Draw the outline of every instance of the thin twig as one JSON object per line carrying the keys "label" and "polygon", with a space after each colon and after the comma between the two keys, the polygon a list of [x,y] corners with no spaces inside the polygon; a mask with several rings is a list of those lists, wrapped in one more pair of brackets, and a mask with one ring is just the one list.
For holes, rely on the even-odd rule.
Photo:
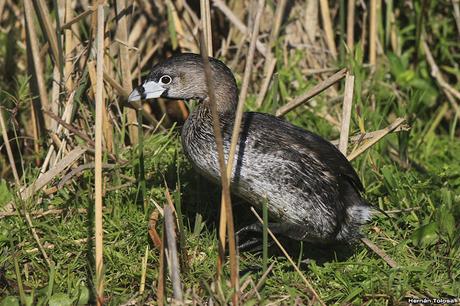
{"label": "thin twig", "polygon": [[[380,130],[369,132],[367,132],[363,134],[359,134],[349,137],[349,142],[360,142],[364,140],[368,140],[379,136],[387,128],[385,128]],[[395,133],[393,132],[409,131],[410,129],[408,125],[402,124],[396,128],[391,132]],[[339,138],[331,141],[330,142],[335,145],[338,146],[339,142]]]}
{"label": "thin twig", "polygon": [[381,249],[367,238],[361,238],[361,241],[370,249],[384,260],[389,266],[393,268],[397,268],[399,266],[398,265],[386,252]]}
{"label": "thin twig", "polygon": [[87,10],[78,15],[70,20],[66,21],[66,23],[61,26],[61,30],[63,30],[70,29],[73,24],[77,23],[81,20],[90,15],[96,11],[96,7],[93,7],[89,6]]}
{"label": "thin twig", "polygon": [[430,66],[431,70],[431,74],[435,79],[444,93],[454,109],[458,116],[460,117],[460,108],[453,96],[460,100],[460,93],[450,86],[445,80],[437,64],[436,63],[428,45],[424,37],[422,39],[422,46],[423,46],[427,61]]}
{"label": "thin twig", "polygon": [[334,84],[342,79],[346,76],[347,69],[344,68],[333,75],[327,79],[313,87],[308,92],[288,103],[279,108],[276,112],[276,116],[279,117],[284,116],[285,114],[301,105],[313,97],[317,95]]}
{"label": "thin twig", "polygon": [[263,82],[259,93],[257,96],[256,105],[257,107],[261,107],[269,87],[270,82],[272,78],[277,61],[276,58],[271,58],[269,61],[267,70],[265,78]]}
{"label": "thin twig", "polygon": [[9,161],[17,187],[20,187],[21,185],[20,179],[16,168],[15,161],[11,148],[10,142],[8,138],[7,132],[7,128],[4,120],[3,113],[3,108],[4,107],[0,106],[0,127],[2,131],[2,135],[7,153],[7,154]]}
{"label": "thin twig", "polygon": [[372,66],[376,64],[377,46],[377,9],[378,11],[377,2],[379,0],[370,0],[370,11],[369,32],[369,62]]}
{"label": "thin twig", "polygon": [[453,9],[453,13],[457,28],[458,36],[459,40],[460,38],[460,1],[458,0],[452,0]]}
{"label": "thin twig", "polygon": [[21,199],[26,200],[32,196],[38,191],[46,185],[54,178],[86,152],[86,149],[78,147],[73,150],[66,156],[57,163],[53,168],[49,170],[38,178],[35,182],[30,185],[20,193]]}
{"label": "thin twig", "polygon": [[223,141],[219,116],[217,108],[213,77],[205,44],[204,39],[201,34],[201,52],[203,60],[206,83],[208,94],[209,103],[211,110],[213,130],[215,138],[218,156],[219,165],[221,177],[222,191],[224,195],[225,208],[227,216],[227,221],[228,239],[230,260],[231,278],[231,284],[234,291],[233,302],[236,306],[238,302],[238,269],[234,231],[233,217],[230,192],[225,160],[223,145]]}
{"label": "thin twig", "polygon": [[[124,44],[119,44],[120,69],[120,73],[123,89],[129,92],[133,91],[132,90],[130,63],[129,52],[128,47]],[[127,20],[129,11],[126,7],[126,1],[122,0],[117,0],[116,3],[116,12],[118,20],[117,24],[116,39],[123,41],[128,41],[128,25]],[[137,122],[137,118],[136,111],[131,109],[127,109],[127,116],[129,127],[128,125],[129,136],[132,144],[138,144],[138,127],[131,123]]]}
{"label": "thin twig", "polygon": [[159,269],[157,283],[157,290],[156,294],[157,298],[157,305],[164,305],[165,285],[165,250],[166,246],[165,239],[166,241],[165,234],[165,225],[163,222],[163,228],[161,238],[161,245],[159,259]]}
{"label": "thin twig", "polygon": [[[213,5],[219,9],[231,22],[239,31],[248,36],[249,36],[249,30],[222,0],[213,0]],[[257,49],[261,54],[265,56],[267,51],[266,52],[267,49],[265,45],[258,40],[257,39],[256,45]]]}
{"label": "thin twig", "polygon": [[58,42],[56,33],[55,29],[51,20],[51,16],[52,16],[49,12],[48,8],[44,0],[38,0],[34,1],[37,9],[36,11],[42,22],[39,25],[43,26],[42,30],[46,35],[50,48],[53,59],[56,67],[62,67],[62,63],[60,62],[61,58],[59,51]]}
{"label": "thin twig", "polygon": [[201,22],[203,30],[204,38],[206,42],[208,56],[213,56],[213,50],[212,29],[211,22],[210,5],[209,0],[200,0],[200,6]]}
{"label": "thin twig", "polygon": [[[245,67],[245,73],[244,73],[242,86],[239,97],[235,118],[232,134],[232,138],[227,164],[227,179],[230,184],[233,170],[233,166],[236,148],[238,143],[241,125],[243,116],[244,106],[248,90],[252,69],[256,43],[259,32],[259,28],[262,14],[266,0],[259,0],[252,35]],[[225,238],[225,230],[226,216],[222,209],[221,212],[220,231],[221,239]],[[221,240],[223,245],[225,240]]]}
{"label": "thin twig", "polygon": [[105,107],[103,97],[103,90],[104,52],[104,13],[102,4],[98,4],[97,11],[97,30],[96,35],[97,51],[97,55],[96,59],[97,63],[96,71],[97,77],[96,85],[95,104],[95,141],[95,213],[95,246],[96,268],[96,286],[97,302],[98,306],[104,304],[104,292],[103,239],[102,208],[103,204],[102,195],[103,190],[102,173],[102,134],[103,112],[105,111]]}
{"label": "thin twig", "polygon": [[249,292],[242,297],[242,300],[250,300],[262,287],[265,282],[265,281],[275,265],[276,262],[272,262],[271,264],[263,274],[260,278],[256,286]]}
{"label": "thin twig", "polygon": [[25,212],[24,211],[25,218],[27,222],[29,227],[41,253],[49,267],[51,267],[52,264],[39,238],[31,219],[29,213]]}
{"label": "thin twig", "polygon": [[[39,48],[38,37],[37,37],[33,14],[34,10],[32,5],[31,0],[24,0],[24,15],[25,15],[29,46],[28,51],[29,49],[32,57],[31,60],[33,62],[34,70],[34,75],[37,83],[40,105],[41,103],[41,108],[49,109],[50,105],[49,105],[47,92],[46,88],[43,68],[43,64],[39,55]],[[37,118],[40,118],[39,107],[34,106],[34,111]],[[45,128],[49,128],[49,120],[44,119]],[[37,122],[39,132],[43,127],[40,126],[40,121]]]}
{"label": "thin twig", "polygon": [[394,122],[384,129],[377,131],[378,133],[375,137],[364,143],[364,144],[357,148],[353,151],[347,156],[348,160],[351,161],[371,147],[375,144],[386,135],[391,132],[393,132],[396,128],[404,123],[405,119],[403,118],[397,118]]}
{"label": "thin twig", "polygon": [[[270,229],[271,228],[268,228],[268,232],[272,238],[286,257],[296,271],[302,279],[309,290],[321,305],[325,306],[325,304],[320,297],[316,291],[310,283],[306,278],[295,262],[292,259],[288,253],[273,233]],[[263,224],[263,220],[262,219],[258,214],[252,206],[251,210],[260,223]]]}

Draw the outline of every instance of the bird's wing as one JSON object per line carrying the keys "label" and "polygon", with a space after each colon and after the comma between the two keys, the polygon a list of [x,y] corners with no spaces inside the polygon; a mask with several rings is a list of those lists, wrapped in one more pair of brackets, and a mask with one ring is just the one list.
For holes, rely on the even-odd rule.
{"label": "bird's wing", "polygon": [[244,114],[241,130],[241,141],[246,141],[249,145],[254,146],[254,142],[260,141],[264,143],[265,150],[272,150],[282,154],[294,154],[296,159],[304,154],[314,158],[321,163],[322,168],[326,170],[337,178],[345,178],[359,193],[364,191],[363,186],[355,171],[345,156],[332,144],[328,141],[313,133],[302,129],[274,116],[266,114],[251,112]]}

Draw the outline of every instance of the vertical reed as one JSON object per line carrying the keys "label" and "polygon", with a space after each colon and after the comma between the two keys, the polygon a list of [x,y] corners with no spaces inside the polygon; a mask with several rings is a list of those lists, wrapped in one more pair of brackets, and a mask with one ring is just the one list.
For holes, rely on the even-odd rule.
{"label": "vertical reed", "polygon": [[96,70],[96,79],[97,77],[95,99],[96,103],[95,120],[95,202],[95,247],[96,269],[96,282],[97,304],[100,305],[104,304],[104,276],[103,253],[103,222],[102,207],[103,205],[102,196],[102,131],[103,113],[105,110],[105,102],[103,99],[103,82],[104,60],[104,4],[98,4],[97,9],[97,23],[96,34],[97,54],[96,59],[97,63]]}

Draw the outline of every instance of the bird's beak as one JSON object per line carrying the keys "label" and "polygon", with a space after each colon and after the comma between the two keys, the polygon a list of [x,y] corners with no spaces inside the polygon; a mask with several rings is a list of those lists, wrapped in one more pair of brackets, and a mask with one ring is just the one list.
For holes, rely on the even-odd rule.
{"label": "bird's beak", "polygon": [[144,83],[144,84],[137,88],[132,91],[128,98],[128,102],[138,101],[142,99],[151,99],[160,97],[162,94],[166,89],[157,83],[153,81],[148,81]]}

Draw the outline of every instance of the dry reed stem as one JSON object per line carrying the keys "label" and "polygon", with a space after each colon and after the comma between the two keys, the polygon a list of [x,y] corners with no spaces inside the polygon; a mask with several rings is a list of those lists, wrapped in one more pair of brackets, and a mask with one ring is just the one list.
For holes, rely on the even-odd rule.
{"label": "dry reed stem", "polygon": [[177,246],[175,228],[175,223],[172,209],[170,204],[165,204],[163,209],[164,213],[164,220],[166,236],[167,244],[167,249],[168,256],[165,257],[169,260],[168,268],[173,289],[173,297],[176,302],[182,303],[183,299],[182,286],[180,278],[180,268],[177,250]]}
{"label": "dry reed stem", "polygon": [[[190,15],[183,14],[181,19],[179,16],[176,7],[176,5],[170,0],[167,2],[170,7],[173,20],[175,28],[177,35],[177,39],[180,50],[189,50],[194,53],[198,53],[199,51],[198,46],[194,43],[192,30],[187,35],[185,31],[181,21],[187,23],[190,19],[188,18]],[[210,13],[209,16],[210,18]]]}
{"label": "dry reed stem", "polygon": [[86,152],[86,149],[77,147],[58,162],[54,167],[43,174],[33,183],[31,184],[20,193],[21,200],[26,200],[33,196],[34,194],[46,185],[54,178]]}
{"label": "dry reed stem", "polygon": [[[349,137],[349,142],[359,142],[377,137],[381,134],[381,132],[385,130],[386,129],[377,130],[377,131],[362,133],[364,134],[359,134]],[[411,129],[408,126],[403,124],[399,126],[392,131],[393,133],[396,132],[407,131]],[[339,142],[339,138],[338,139],[330,141],[334,145],[338,146]]]}
{"label": "dry reed stem", "polygon": [[354,36],[355,16],[355,1],[357,0],[348,0],[347,15],[347,45],[351,52],[352,51],[354,47]]}
{"label": "dry reed stem", "polygon": [[[48,100],[47,93],[44,76],[43,66],[40,55],[40,49],[35,27],[34,18],[34,11],[33,6],[30,0],[24,0],[24,14],[26,21],[27,33],[29,38],[28,42],[30,43],[29,47],[30,53],[32,57],[31,60],[33,64],[34,68],[34,76],[36,80],[41,107],[41,108],[45,109],[49,109],[50,106]],[[50,121],[45,118],[44,123],[46,127],[39,127],[40,122],[38,119],[37,123],[37,130],[39,131],[43,128],[47,129],[50,125]],[[35,117],[38,118],[40,117],[39,112],[40,108],[37,109],[34,104],[34,109]]]}
{"label": "dry reed stem", "polygon": [[271,82],[275,67],[277,62],[276,58],[272,57],[274,58],[270,58],[270,62],[266,71],[266,74],[264,79],[256,101],[256,107],[260,108],[261,107],[269,87],[270,82]]}
{"label": "dry reed stem", "polygon": [[242,300],[250,300],[254,295],[258,293],[258,292],[262,287],[266,280],[268,276],[271,272],[276,263],[277,262],[272,262],[270,265],[260,278],[258,282],[254,288],[249,292],[242,297]]}
{"label": "dry reed stem", "polygon": [[[130,65],[129,50],[127,44],[118,44],[119,51],[120,65],[120,73],[122,85],[125,91],[132,92],[132,85],[131,81],[132,79]],[[117,10],[116,13],[118,20],[118,25],[116,33],[116,39],[124,42],[128,42],[128,25],[127,21],[128,15],[128,10],[126,7],[126,0],[116,0],[116,6]],[[137,122],[137,115],[135,110],[131,109],[127,109],[128,128],[130,139],[132,144],[138,144],[138,128],[135,123]]]}
{"label": "dry reed stem", "polygon": [[273,58],[272,52],[272,48],[274,47],[279,35],[284,14],[287,2],[287,0],[280,0],[276,6],[276,8],[274,20],[271,33],[270,34],[267,51],[266,50],[267,54],[265,56],[266,60],[265,63],[264,70],[268,75],[268,70],[270,69]]}
{"label": "dry reed stem", "polygon": [[371,65],[376,65],[377,49],[377,8],[377,1],[379,0],[370,0],[370,11],[369,32],[369,61]]}
{"label": "dry reed stem", "polygon": [[[277,245],[291,264],[295,270],[299,275],[302,279],[309,290],[321,305],[325,306],[324,302],[322,300],[316,291],[307,279],[299,268],[292,259],[288,253],[273,233],[270,229],[271,228],[267,228],[268,232]],[[263,220],[262,219],[258,214],[252,206],[251,210],[260,223],[263,224]]]}
{"label": "dry reed stem", "polygon": [[54,29],[53,23],[51,20],[51,16],[52,16],[49,12],[48,8],[44,0],[35,0],[37,11],[36,11],[42,22],[44,29],[42,29],[45,34],[49,44],[55,65],[58,67],[62,67],[61,59],[59,50],[58,46],[58,42],[56,33]]}
{"label": "dry reed stem", "polygon": [[4,107],[0,106],[0,127],[2,131],[2,135],[7,153],[7,154],[9,161],[17,187],[19,188],[21,185],[20,179],[16,168],[15,162],[8,137],[7,132],[7,128],[4,119],[3,112],[3,108]]}
{"label": "dry reed stem", "polygon": [[97,19],[96,36],[97,52],[96,59],[97,63],[96,70],[95,117],[95,191],[95,242],[96,276],[96,284],[97,304],[100,305],[104,304],[104,291],[103,240],[102,209],[103,205],[102,194],[103,183],[102,172],[102,135],[103,113],[105,109],[103,94],[104,48],[104,13],[102,4],[98,4],[97,11]]}
{"label": "dry reed stem", "polygon": [[459,40],[460,38],[460,1],[458,0],[452,0],[453,9],[453,13],[457,28]]}
{"label": "dry reed stem", "polygon": [[326,38],[326,43],[330,52],[332,56],[335,60],[337,57],[337,51],[335,42],[335,38],[332,25],[330,13],[329,4],[327,0],[320,0],[320,7],[324,30]]}
{"label": "dry reed stem", "polygon": [[[61,214],[68,211],[75,211],[80,214],[87,213],[87,209],[83,208],[78,208],[80,209],[71,209],[73,210],[67,209],[54,209],[33,211],[29,212],[29,216],[30,214],[34,219],[44,217],[50,215],[54,215]],[[18,213],[15,211],[11,211],[3,212],[4,211],[0,212],[0,219],[7,218],[5,217],[17,216]]]}
{"label": "dry reed stem", "polygon": [[[71,76],[73,69],[72,53],[75,46],[74,41],[72,29],[71,28],[63,30],[64,34],[65,46],[65,54],[64,61],[65,59],[64,70],[64,78],[66,87],[69,92],[73,90],[73,80]],[[71,1],[65,1],[65,21],[71,20],[73,17],[73,10],[71,6]]]}
{"label": "dry reed stem", "polygon": [[165,250],[166,246],[165,239],[165,225],[163,222],[163,230],[161,236],[161,245],[159,259],[159,268],[157,283],[157,290],[156,294],[157,298],[157,305],[164,305],[165,285]]}
{"label": "dry reed stem", "polygon": [[424,37],[422,39],[422,43],[427,61],[431,69],[430,73],[431,73],[432,77],[436,80],[440,87],[442,89],[448,100],[458,116],[460,117],[460,108],[453,96],[460,100],[460,93],[457,91],[446,82],[436,62]]}
{"label": "dry reed stem", "polygon": [[71,28],[72,25],[79,22],[81,20],[90,15],[96,11],[96,7],[88,7],[88,9],[82,13],[73,18],[69,20],[66,20],[66,24],[65,22],[61,27],[62,30],[65,30]]}
{"label": "dry reed stem", "polygon": [[318,84],[312,88],[306,93],[281,107],[276,111],[276,116],[279,117],[283,116],[290,111],[297,107],[301,105],[310,99],[336,83],[346,76],[347,69],[344,68],[333,75],[327,79]]}
{"label": "dry reed stem", "polygon": [[211,19],[210,4],[209,0],[200,0],[200,10],[201,24],[203,29],[204,39],[206,43],[208,56],[213,56],[213,51],[212,32]]}
{"label": "dry reed stem", "polygon": [[[230,21],[239,31],[248,36],[250,31],[232,11],[222,0],[213,0],[213,5],[219,9]],[[267,47],[262,43],[258,40],[257,39],[256,45],[257,49],[261,54],[265,56],[267,51]]]}
{"label": "dry reed stem", "polygon": [[[230,186],[231,179],[236,148],[238,142],[244,109],[244,104],[247,96],[249,84],[251,76],[256,44],[259,32],[261,18],[265,4],[265,0],[259,0],[258,3],[254,26],[251,36],[251,40],[246,61],[245,69],[242,86],[239,97],[236,113],[232,134],[230,149],[227,162],[227,178]],[[220,235],[221,243],[225,241],[225,232],[226,216],[225,212],[221,209],[220,228]]]}
{"label": "dry reed stem", "polygon": [[142,295],[145,289],[146,278],[146,274],[148,261],[149,245],[147,245],[146,248],[145,252],[143,257],[141,257],[142,266],[141,271],[141,277],[139,290],[139,294]]}
{"label": "dry reed stem", "polygon": [[39,238],[28,212],[24,212],[25,218],[30,229],[33,237],[37,244],[39,249],[47,264],[49,268],[50,268],[52,264]]}
{"label": "dry reed stem", "polygon": [[381,249],[367,238],[361,238],[361,241],[370,249],[379,256],[392,268],[397,268],[398,266],[397,262],[392,259],[385,251]]}
{"label": "dry reed stem", "polygon": [[[318,0],[313,0],[315,1],[308,1],[307,0],[305,9],[304,28],[306,35],[307,40],[304,42],[307,43],[314,44],[316,39],[316,35],[318,27]],[[310,57],[311,56],[307,56],[307,60],[309,63],[308,57]],[[316,66],[311,64],[310,64],[310,66]]]}
{"label": "dry reed stem", "polygon": [[354,82],[354,76],[347,73],[345,83],[344,97],[342,111],[342,121],[341,125],[339,145],[338,147],[341,152],[346,156],[347,152],[348,138],[349,134],[349,130],[351,118],[351,114],[353,98]]}
{"label": "dry reed stem", "polygon": [[[233,297],[233,304],[237,305],[239,300],[238,291],[239,283],[237,258],[235,237],[231,199],[225,160],[222,135],[219,116],[217,109],[216,98],[214,88],[213,78],[208,56],[206,55],[207,50],[205,46],[204,38],[201,32],[201,53],[203,60],[206,84],[208,93],[209,105],[211,110],[212,118],[213,131],[215,138],[218,156],[219,167],[221,176],[222,193],[224,194],[224,207],[227,217],[227,226],[230,263],[231,285],[234,292]],[[218,270],[218,277],[220,272],[219,270]]]}
{"label": "dry reed stem", "polygon": [[375,137],[366,142],[362,145],[351,152],[346,158],[350,161],[354,159],[361,154],[378,142],[381,139],[389,133],[393,132],[396,128],[403,124],[405,120],[404,118],[397,118],[396,120],[384,129],[377,131],[377,133]]}

